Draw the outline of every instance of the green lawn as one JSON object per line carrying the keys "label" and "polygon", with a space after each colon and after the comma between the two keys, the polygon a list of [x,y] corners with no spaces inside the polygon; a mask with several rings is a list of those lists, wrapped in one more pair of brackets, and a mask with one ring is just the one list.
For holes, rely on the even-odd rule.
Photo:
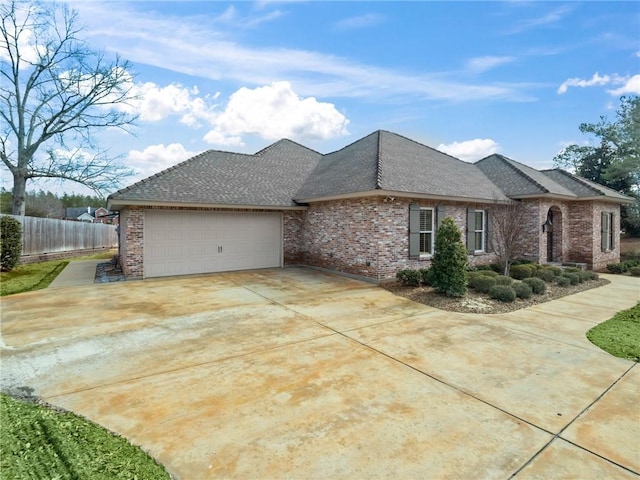
{"label": "green lawn", "polygon": [[612,318],[594,327],[587,332],[587,338],[594,344],[614,356],[640,362],[640,303],[634,307],[619,312]]}
{"label": "green lawn", "polygon": [[29,479],[123,479],[171,479],[164,468],[147,455],[138,447],[133,446],[124,439],[109,432],[105,429],[87,421],[72,413],[56,411],[44,406],[16,399],[1,393],[0,398],[0,452],[0,479],[14,480]]}
{"label": "green lawn", "polygon": [[107,260],[113,257],[113,251],[110,251],[86,256],[74,257],[69,259],[59,260],[23,265],[19,265],[9,272],[0,272],[0,296],[4,296],[14,294],[41,289],[48,287],[51,283],[70,261],[97,259],[103,259]]}

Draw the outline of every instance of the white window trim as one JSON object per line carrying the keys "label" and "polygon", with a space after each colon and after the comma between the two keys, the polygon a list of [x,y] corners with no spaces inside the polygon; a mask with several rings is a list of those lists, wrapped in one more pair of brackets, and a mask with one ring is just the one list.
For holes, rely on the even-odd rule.
{"label": "white window trim", "polygon": [[613,212],[604,212],[604,218],[606,218],[606,223],[607,229],[603,224],[602,229],[602,234],[605,239],[605,249],[603,250],[606,254],[613,250],[612,246],[613,234]]}
{"label": "white window trim", "polygon": [[[481,249],[474,249],[474,253],[486,253],[486,227],[487,229],[486,220],[486,210],[475,210],[475,213],[482,213],[482,229],[475,229],[475,224],[473,229],[474,237],[474,246],[475,244],[475,236],[477,233],[481,233]],[[475,216],[474,219],[475,222]]]}
{"label": "white window trim", "polygon": [[431,252],[420,252],[420,257],[423,258],[434,256],[433,255],[435,243],[435,212],[434,208],[428,207],[420,207],[420,212],[425,211],[431,211],[431,230],[425,230],[419,229],[419,235],[431,233],[431,241],[430,248]]}

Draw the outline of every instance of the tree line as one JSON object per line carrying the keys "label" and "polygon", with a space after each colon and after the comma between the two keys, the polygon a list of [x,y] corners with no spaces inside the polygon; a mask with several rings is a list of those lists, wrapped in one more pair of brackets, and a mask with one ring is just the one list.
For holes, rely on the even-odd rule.
{"label": "tree line", "polygon": [[[93,207],[91,208],[106,207],[106,201],[104,197],[78,194],[70,194],[66,193],[60,197],[49,191],[38,190],[40,191],[25,192],[25,216],[52,218],[65,218],[66,208]],[[0,192],[0,214],[12,214],[12,193],[1,187]]]}

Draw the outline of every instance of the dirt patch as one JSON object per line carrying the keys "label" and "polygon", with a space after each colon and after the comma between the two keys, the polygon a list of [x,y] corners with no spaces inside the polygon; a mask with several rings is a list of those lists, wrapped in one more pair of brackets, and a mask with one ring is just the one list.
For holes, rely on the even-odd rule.
{"label": "dirt patch", "polygon": [[519,299],[512,303],[503,303],[490,298],[489,296],[470,289],[463,298],[451,298],[440,294],[431,287],[424,286],[418,287],[412,287],[404,286],[396,281],[381,284],[382,287],[396,295],[443,310],[465,313],[493,314],[510,312],[570,295],[609,284],[607,279],[599,279],[565,287],[561,287],[551,284],[547,284],[547,291],[541,295],[534,295],[527,300]]}

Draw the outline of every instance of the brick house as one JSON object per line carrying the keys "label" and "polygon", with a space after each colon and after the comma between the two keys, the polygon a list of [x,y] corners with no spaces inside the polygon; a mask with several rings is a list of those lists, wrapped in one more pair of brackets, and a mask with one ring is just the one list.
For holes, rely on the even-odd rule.
{"label": "brick house", "polygon": [[322,268],[378,281],[394,277],[398,269],[429,266],[438,225],[445,216],[452,217],[463,232],[472,264],[493,262],[491,210],[512,202],[520,202],[527,211],[525,257],[536,262],[580,262],[596,270],[619,260],[620,206],[632,200],[614,191],[561,170],[539,171],[500,155],[493,155],[470,164],[391,132],[377,131],[335,152],[324,155],[289,140],[281,140],[252,155],[210,150],[110,195],[107,208],[120,211],[120,263],[128,279],[298,265]]}

